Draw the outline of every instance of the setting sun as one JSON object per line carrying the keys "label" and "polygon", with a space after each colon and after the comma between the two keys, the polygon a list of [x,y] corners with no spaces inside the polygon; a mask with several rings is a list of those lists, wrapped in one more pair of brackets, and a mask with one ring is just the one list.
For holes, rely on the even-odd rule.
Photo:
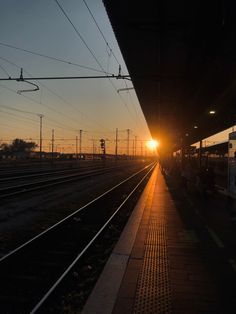
{"label": "setting sun", "polygon": [[147,147],[152,150],[156,149],[159,145],[159,142],[155,140],[149,140],[147,143]]}

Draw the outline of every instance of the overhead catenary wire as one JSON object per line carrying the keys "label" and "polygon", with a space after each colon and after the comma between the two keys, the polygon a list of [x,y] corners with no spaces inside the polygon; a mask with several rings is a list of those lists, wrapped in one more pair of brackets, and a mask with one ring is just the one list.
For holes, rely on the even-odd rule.
{"label": "overhead catenary wire", "polygon": [[[82,123],[69,116],[65,113],[55,109],[50,106],[46,104],[41,101],[38,101],[33,98],[30,97],[22,94],[19,94],[14,90],[4,85],[0,84],[0,86],[6,89],[23,97],[35,103],[40,104],[40,105],[45,107],[58,114],[62,115],[63,117],[67,117],[67,118],[76,122],[77,123]],[[44,85],[43,86],[53,94],[62,100],[62,98],[65,103],[70,104],[67,102],[61,97]],[[83,121],[82,124],[84,124],[86,125]],[[81,111],[80,114],[83,114]]]}
{"label": "overhead catenary wire", "polygon": [[[88,45],[83,37],[74,24],[68,15],[60,4],[58,0],[54,0],[54,1],[58,6],[63,14],[71,25],[80,39],[88,50],[98,65],[102,71],[106,74],[106,72],[101,64],[90,47]],[[117,93],[117,89],[113,82],[112,83],[111,78],[108,77],[109,80],[113,88],[116,92],[120,99],[127,109],[128,112],[132,119],[134,119],[134,122],[138,125],[136,120],[133,117],[133,116],[130,111],[127,104],[119,93]],[[125,78],[125,76],[121,76],[119,72],[119,75],[117,75],[121,78]],[[120,70],[120,66],[119,64],[119,68]]]}
{"label": "overhead catenary wire", "polygon": [[[119,66],[120,66],[120,63],[118,59],[114,53],[107,40],[99,25],[87,3],[86,0],[83,0],[84,3],[95,24],[104,41],[106,45],[109,49],[109,51],[108,55],[110,59],[110,55],[113,55],[114,58]],[[131,93],[129,91],[130,99],[136,115],[138,119],[138,121],[142,123],[140,118],[138,114],[132,99]],[[132,87],[128,87],[127,82],[124,80],[126,88],[126,90],[135,89]],[[116,91],[119,92],[119,89]],[[124,103],[123,99],[122,100]]]}
{"label": "overhead catenary wire", "polygon": [[[108,78],[109,80],[112,84],[113,88],[117,91],[116,87],[114,85],[110,80],[111,78],[124,79],[129,79],[130,76],[128,75],[122,75],[118,74],[117,76],[113,75],[97,76],[80,76],[60,77],[27,77],[22,80],[21,81],[38,80],[36,81],[43,80],[56,80],[75,79],[84,79],[103,78]],[[6,81],[12,80],[19,81],[21,80],[20,79],[16,77],[14,78],[8,77],[8,79],[4,78],[0,78],[0,81]],[[130,111],[126,103],[120,94],[119,96],[125,105],[131,117],[133,118],[133,116]],[[8,62],[10,61],[6,59],[1,57],[0,58]],[[103,69],[101,65],[99,62],[99,66]],[[14,65],[16,65],[12,62],[9,62]],[[134,118],[135,123],[137,124],[136,120]],[[105,73],[106,73],[104,70],[102,71]],[[54,1],[58,2],[56,0]],[[43,85],[42,82],[41,85]]]}
{"label": "overhead catenary wire", "polygon": [[[0,127],[1,128],[2,126],[12,129],[19,129],[27,131],[29,130],[25,128],[17,125],[10,125],[3,122],[1,122]],[[1,141],[5,141],[7,140],[2,140],[1,138]],[[9,141],[13,141],[11,140],[13,139],[9,140]]]}
{"label": "overhead catenary wire", "polygon": [[[7,112],[0,109],[0,113],[1,111],[4,115],[5,114],[12,116],[12,119],[22,121],[27,121],[27,123],[28,123],[35,126],[38,122],[38,120],[35,120],[27,117],[23,117],[15,114],[11,112]],[[52,129],[48,126],[45,126],[46,129],[50,130]],[[15,123],[13,127],[16,127]]]}
{"label": "overhead catenary wire", "polygon": [[[64,63],[75,66],[79,67],[84,69],[93,71],[103,73],[103,71],[101,70],[86,66],[70,61],[65,60],[60,58],[46,55],[41,53],[37,53],[37,52],[22,48],[14,46],[14,45],[7,44],[2,42],[0,42],[0,45],[3,46],[17,50],[21,51],[34,55],[49,59],[63,63]],[[110,74],[112,73],[107,73]]]}
{"label": "overhead catenary wire", "polygon": [[58,6],[63,14],[71,25],[78,36],[83,43],[86,47],[96,62],[99,66],[101,68],[102,72],[106,73],[103,68],[101,64],[90,47],[88,45],[85,40],[81,34],[75,26],[71,19],[70,19],[68,15],[60,4],[58,0],[54,0],[54,1]]}
{"label": "overhead catenary wire", "polygon": [[[67,130],[72,132],[76,132],[76,129],[74,128],[69,127],[62,123],[54,120],[54,119],[49,118],[45,116],[44,119],[45,121],[45,119],[49,121],[52,121],[54,126],[56,124],[59,128]],[[8,110],[15,111],[20,113],[24,113],[34,115],[39,115],[39,113],[32,112],[19,109],[3,105],[0,104],[0,108],[1,107]]]}
{"label": "overhead catenary wire", "polygon": [[[49,105],[45,104],[41,101],[40,102],[28,96],[22,94],[18,94],[19,95],[35,103],[45,107],[58,114],[65,116],[69,119],[71,119],[78,123],[77,120],[73,119],[69,116],[68,116],[64,113],[54,109],[55,108],[50,107]],[[76,132],[76,130],[75,128],[71,128],[71,126],[65,126],[67,125],[60,122],[56,121],[52,119],[47,118],[47,119],[52,121],[57,124],[61,126],[59,127],[70,131]],[[1,84],[0,83],[0,87],[2,87],[12,92],[17,94],[17,93],[16,91],[8,87]],[[87,124],[83,123],[81,124],[85,124],[85,125]]]}
{"label": "overhead catenary wire", "polygon": [[107,40],[105,37],[105,36],[100,27],[94,16],[94,15],[88,5],[86,1],[84,0],[83,1],[84,3],[93,20],[99,31],[101,35],[104,40],[105,43],[109,49],[110,53],[112,54],[116,61],[119,66],[120,64],[120,63],[118,59],[114,53]]}
{"label": "overhead catenary wire", "polygon": [[[107,130],[105,127],[95,120],[91,118],[80,110],[74,106],[64,98],[51,89],[47,86],[41,82],[37,81],[41,86],[42,86],[48,91],[59,99],[63,102],[68,105],[92,122],[96,124],[101,128]],[[1,59],[10,64],[20,69],[21,69],[21,67],[13,62],[5,58],[1,57],[0,58]],[[32,79],[32,75],[29,72],[25,71],[26,74],[30,76],[31,80]],[[33,101],[31,98],[24,95],[21,95],[24,97],[32,100]],[[83,122],[83,124],[88,126],[87,124]],[[53,111],[57,112],[54,108]],[[15,79],[18,80],[18,78]],[[49,107],[51,106],[46,106]],[[7,80],[8,82],[8,79]],[[63,115],[64,117],[64,114]]]}
{"label": "overhead catenary wire", "polygon": [[[112,54],[116,61],[119,66],[120,66],[120,63],[118,59],[114,53],[107,40],[98,23],[95,18],[95,17],[87,3],[86,0],[83,0],[83,2],[85,5],[95,24],[103,39],[106,45],[109,49],[109,51],[108,55]],[[129,91],[128,93],[133,107],[137,117],[140,123],[142,123],[141,119],[138,114],[133,102],[131,93]],[[132,87],[128,87],[127,82],[124,80],[126,88],[126,90],[135,89]],[[117,92],[119,91],[118,89]]]}
{"label": "overhead catenary wire", "polygon": [[15,114],[11,112],[7,112],[3,110],[0,109],[0,113],[1,112],[8,115],[16,117],[21,120],[27,120],[35,122],[36,122],[38,121],[27,117],[23,117]]}
{"label": "overhead catenary wire", "polygon": [[[48,105],[43,103],[42,101],[40,102],[28,96],[22,94],[17,94],[17,93],[16,91],[5,86],[0,84],[0,87],[2,87],[14,93],[15,93],[20,96],[25,98],[33,102],[41,105],[51,110],[52,111],[65,117],[65,115],[68,119],[73,120],[77,123],[78,123],[78,121],[69,116],[68,117],[65,113],[59,112],[61,111],[56,110]],[[66,127],[69,129],[72,127]]]}
{"label": "overhead catenary wire", "polygon": [[[91,118],[76,107],[66,100],[65,99],[65,98],[58,94],[50,88],[41,82],[40,83],[41,87],[42,86],[48,91],[59,99],[64,103],[70,106],[71,107],[80,114],[80,115],[85,117],[92,122],[96,124],[100,127],[104,129],[106,129],[105,127],[100,124],[100,123],[95,120]],[[88,124],[83,122],[84,125],[88,126]],[[26,73],[32,77],[27,71]]]}
{"label": "overhead catenary wire", "polygon": [[[107,47],[109,48],[110,54],[107,55],[111,56],[109,55],[112,54],[116,61],[119,66],[120,64],[120,63],[118,59],[114,53],[107,40],[98,23],[96,20],[94,15],[88,5],[86,1],[87,0],[83,0],[84,3],[95,24],[101,35]],[[128,90],[128,94],[129,94],[131,102],[137,117],[140,123],[142,123],[141,119],[138,114],[132,99],[132,96],[130,92],[129,91],[131,89],[135,89],[132,87],[128,87],[127,83],[128,82],[124,81],[126,86],[126,90]],[[118,90],[117,91],[118,93]]]}
{"label": "overhead catenary wire", "polygon": [[[18,78],[11,78],[7,79],[3,78],[0,78],[0,81],[12,81],[10,80],[17,81],[23,81],[21,82],[32,80],[37,80],[37,81],[41,79],[43,80],[52,79],[70,79],[87,78],[106,78],[109,76],[97,76],[93,77],[43,77],[39,78],[31,77],[23,78],[25,79],[21,80]],[[45,87],[45,85],[41,84],[42,85],[47,89],[53,93],[55,95],[61,99],[63,99],[61,96],[56,95],[56,93],[51,91],[49,88]],[[120,78],[119,74],[118,76],[113,75],[109,77],[116,78]],[[21,96],[25,96],[23,97],[33,100],[31,99],[33,98],[27,97],[18,92]],[[12,89],[10,89],[5,86],[1,85],[1,86],[10,90]],[[42,102],[37,102],[42,105],[43,105]],[[82,112],[79,113],[83,114]],[[127,77],[129,77],[128,74]],[[64,112],[63,115],[65,115]],[[34,99],[33,101],[35,101]],[[62,100],[64,101],[66,100]]]}
{"label": "overhead catenary wire", "polygon": [[[55,107],[56,111],[54,111],[58,113],[57,110],[58,108],[60,111],[61,107],[57,106],[54,106],[54,102],[53,104],[48,101],[48,99],[52,98],[54,97],[50,97],[50,95],[46,93],[44,94],[46,95],[42,95],[46,97],[45,98],[43,97],[43,101],[44,99],[46,103],[47,103],[53,107]],[[68,111],[70,110],[67,110],[71,108],[68,108],[68,105],[67,108],[65,111],[65,112],[67,115],[71,115],[72,110]],[[36,95],[28,95],[36,99],[39,99],[39,94],[37,92]],[[70,100],[68,96],[64,94],[60,93],[61,94],[66,98],[63,100],[68,100],[68,101]],[[32,59],[35,59],[37,64],[38,59],[41,63],[42,63],[41,59],[33,57],[35,58]],[[94,51],[96,56],[97,57],[98,57],[97,52],[97,47]],[[60,1],[62,5],[63,6],[67,4],[65,2],[61,2],[60,0],[57,1]],[[83,118],[85,119],[81,119],[82,123],[84,124],[84,123],[87,119]],[[3,47],[2,49],[3,51],[5,51],[5,50],[11,52],[12,52],[11,50],[7,49],[4,48],[4,50],[3,50]],[[40,50],[44,51],[44,49],[39,49],[35,48],[36,52],[38,51],[36,50],[42,51]],[[28,47],[28,45],[22,44],[20,45],[24,47]],[[72,105],[73,103],[76,107],[77,105],[77,103],[72,101]],[[80,119],[80,117],[75,115],[74,117],[78,118],[79,121]],[[24,58],[25,56],[25,55],[23,54],[19,54],[20,57],[22,55]],[[79,125],[78,128],[83,128],[83,126]],[[66,10],[69,14],[70,12],[71,11],[67,11],[67,7],[65,7]],[[110,47],[108,48],[111,49],[109,43],[107,46],[107,47]],[[53,85],[47,84],[47,81],[46,84],[50,87]],[[57,88],[57,84],[56,86],[55,91],[57,92],[58,90],[56,88]],[[56,53],[51,53],[54,55],[59,55]],[[78,107],[79,109],[80,105],[78,102]],[[132,112],[132,107],[129,106]],[[86,115],[82,113],[84,117]],[[17,50],[16,52],[12,51],[15,53],[17,53]],[[50,64],[52,63],[53,65],[53,62],[50,62]],[[120,84],[115,84],[118,86]],[[132,124],[131,126],[128,126],[132,128]],[[84,38],[87,40],[87,37]],[[64,111],[64,108],[61,110]],[[96,65],[94,66],[98,68]],[[9,87],[9,84],[5,84],[8,85]],[[111,50],[110,50],[110,54],[111,52]],[[27,98],[30,99],[30,97]],[[42,97],[40,98],[41,100],[42,98]],[[23,102],[24,101],[20,102],[23,103]],[[26,102],[25,102],[26,104],[28,103]],[[58,104],[59,106],[60,104],[60,103]],[[68,57],[64,58],[65,59]],[[100,61],[103,59],[99,60]],[[105,68],[107,70],[106,68],[106,65]],[[99,71],[102,72],[104,71]],[[11,71],[10,73],[12,74]],[[31,106],[34,107],[36,106]],[[87,107],[86,110],[87,112]],[[40,45],[39,47],[41,47]],[[26,56],[26,58],[27,56],[26,54]],[[105,71],[107,72],[109,71],[107,71]],[[120,82],[122,83],[124,82]],[[56,102],[58,103],[58,101]],[[31,105],[30,103],[29,105]],[[74,125],[73,123],[72,125]],[[70,14],[69,15],[70,17]],[[70,29],[69,30],[70,32]],[[87,54],[88,56],[88,53]],[[8,68],[7,69],[8,71]],[[124,84],[121,84],[122,85]],[[73,114],[72,115],[73,117]],[[105,127],[105,124],[104,125]]]}
{"label": "overhead catenary wire", "polygon": [[25,113],[34,115],[38,115],[39,113],[27,111],[12,107],[0,104],[0,107],[10,110],[15,111],[22,113]]}
{"label": "overhead catenary wire", "polygon": [[9,74],[6,70],[1,64],[0,67],[3,71],[8,77],[9,79],[10,77],[10,75]]}

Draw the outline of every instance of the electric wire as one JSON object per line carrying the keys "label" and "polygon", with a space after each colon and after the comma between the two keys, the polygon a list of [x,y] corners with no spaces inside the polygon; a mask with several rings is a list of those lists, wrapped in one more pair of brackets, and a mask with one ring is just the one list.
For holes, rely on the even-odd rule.
{"label": "electric wire", "polygon": [[[37,81],[38,83],[50,92],[67,104],[71,106],[79,112],[79,113],[85,115],[83,116],[87,116],[84,114],[71,104],[67,102],[64,98],[60,96],[50,89],[44,84]],[[126,103],[121,96],[121,95],[118,96],[122,99],[121,100],[126,107],[131,117],[133,118],[133,117]],[[1,59],[19,68],[20,68],[19,66],[12,62],[6,59],[7,58],[0,57],[0,59]],[[108,73],[102,68],[102,67],[100,63],[98,63],[99,65],[102,69],[103,70],[99,72],[102,72],[106,74]],[[117,93],[117,89],[111,80],[109,79],[113,87],[116,91]],[[8,46],[12,48],[14,48],[13,46],[1,43],[0,44]],[[21,50],[20,48],[14,47],[17,49]],[[87,43],[86,46],[89,50],[91,48],[87,47]],[[24,96],[27,98],[29,98],[25,96],[26,95],[21,95]],[[93,122],[97,123],[97,122],[93,120]],[[33,76],[29,74],[27,74],[30,76]],[[9,78],[11,77],[8,74]],[[100,124],[99,124],[100,128],[101,126]],[[104,128],[104,126],[102,126],[102,128]],[[55,0],[57,2],[58,4],[57,0]],[[25,71],[26,73],[28,72],[26,71]],[[135,123],[137,123],[136,120]],[[29,52],[28,50],[27,52]],[[36,54],[35,52],[34,54]],[[127,87],[127,84],[126,85]]]}
{"label": "electric wire", "polygon": [[[54,92],[53,90],[48,88],[45,84],[41,83],[40,83],[42,86],[52,94],[62,101],[64,103],[70,106],[76,110],[76,111],[80,113],[81,117],[85,117],[89,120],[94,124],[94,123],[98,125],[100,127],[104,129],[106,129],[105,127],[95,120],[89,117],[84,113],[74,106],[63,97]],[[88,127],[90,126],[88,124],[83,122],[84,125]]]}
{"label": "electric wire", "polygon": [[3,110],[0,109],[0,113],[1,112],[8,115],[15,117],[13,118],[15,119],[23,121],[27,120],[27,122],[33,124],[33,121],[35,126],[35,123],[39,122],[35,120],[27,117],[22,117],[15,114],[11,112],[7,112]]}
{"label": "electric wire", "polygon": [[[86,1],[87,0],[83,0],[83,2],[85,5],[95,24],[103,39],[106,45],[109,49],[110,53],[108,51],[108,54],[109,58],[111,54],[112,54],[116,61],[119,66],[120,64],[120,63],[118,59],[114,53],[107,40],[98,23],[96,20],[94,15],[88,5]],[[128,89],[128,93],[130,97],[131,103],[133,107],[137,117],[140,123],[143,124],[141,121],[141,119],[138,114],[133,102],[131,94]],[[128,88],[127,82],[124,80],[126,88]],[[108,66],[107,67],[108,69]],[[145,127],[146,129],[146,126]]]}
{"label": "electric wire", "polygon": [[1,105],[0,103],[0,107],[10,110],[19,112],[24,113],[35,115],[39,115],[39,113],[32,112],[23,110],[16,108],[4,105]]}
{"label": "electric wire", "polygon": [[[27,131],[29,131],[29,130],[23,127],[16,125],[10,125],[3,122],[1,122],[0,125],[0,127],[4,126],[4,128],[7,127],[8,128],[15,129],[19,129]],[[2,140],[1,138],[1,141],[5,141],[7,140]],[[13,141],[11,140],[13,139],[9,140],[9,141]]]}
{"label": "electric wire", "polygon": [[93,14],[86,1],[84,0],[83,1],[84,3],[93,20],[99,31],[106,44],[110,51],[110,52],[113,56],[117,62],[118,65],[120,65],[120,61],[119,63],[118,59],[114,53],[108,42],[105,37],[105,36],[102,31]]}
{"label": "electric wire", "polygon": [[107,74],[104,70],[101,64],[90,47],[88,45],[83,37],[75,26],[72,21],[67,14],[63,8],[58,1],[59,0],[54,0],[54,1],[58,6],[63,14],[71,25],[76,33],[79,37],[80,39],[89,51],[92,56],[103,72],[103,73]]}
{"label": "electric wire", "polygon": [[14,90],[4,85],[0,84],[0,87],[2,87],[25,98],[26,99],[27,99],[33,102],[45,107],[54,112],[63,116],[63,117],[67,117],[68,119],[73,120],[77,125],[78,121],[77,120],[58,110],[56,110],[52,107],[46,104],[41,101],[40,102],[36,100],[35,99],[25,95],[21,94],[19,94]]}
{"label": "electric wire", "polygon": [[9,79],[10,77],[10,76],[3,66],[1,64],[0,67],[3,71],[8,77]]}
{"label": "electric wire", "polygon": [[[104,73],[105,74],[107,74],[103,67],[95,55],[91,48],[90,48],[81,34],[73,23],[69,16],[68,15],[58,1],[59,0],[54,0],[54,1],[58,6],[63,14],[71,25],[74,30],[78,36],[90,53],[96,62]],[[120,99],[127,109],[132,119],[134,119],[133,116],[130,111],[127,104],[119,93],[117,93],[117,89],[113,82],[112,82],[110,78],[109,80],[113,88],[116,92],[118,95]],[[136,123],[137,123],[135,119],[134,121]],[[138,127],[138,124],[137,125]]]}
{"label": "electric wire", "polygon": [[[133,100],[131,92],[128,90],[127,89],[127,94],[128,94],[130,99],[130,103],[131,103],[135,113],[137,117],[140,124],[146,129],[147,127],[146,123],[141,118],[138,113],[137,110],[137,109]],[[126,88],[128,88],[127,82],[125,81]]]}
{"label": "electric wire", "polygon": [[[69,102],[59,95],[54,91],[47,86],[41,82],[37,81],[39,85],[44,87],[47,91],[55,96],[59,99],[64,103],[68,105],[78,112],[80,113],[81,117],[85,117],[93,123],[97,124],[99,127],[104,129],[107,130],[105,127],[95,120],[91,118],[87,115],[74,106]],[[5,58],[1,57],[0,58],[1,59],[18,68],[21,69],[21,67],[13,62]],[[29,73],[30,72],[25,71],[25,73],[31,77],[33,76]],[[57,113],[59,113],[54,109],[52,109],[49,105],[48,107],[50,108]],[[84,125],[88,127],[90,126],[84,122],[83,123]],[[31,100],[31,98],[24,95],[21,96],[28,98],[30,98]],[[64,113],[59,112],[60,115],[61,113],[64,117]],[[81,123],[80,121],[77,122]]]}
{"label": "electric wire", "polygon": [[[57,125],[57,127],[73,132],[76,132],[76,129],[72,128],[67,128],[69,127],[64,124],[60,122],[56,121],[53,119],[51,119],[46,116],[44,116],[44,120],[47,120],[53,122],[53,125]],[[31,112],[15,108],[3,105],[0,105],[0,107],[5,108],[5,109],[18,112],[23,113],[34,115],[39,115],[39,113]]]}
{"label": "electric wire", "polygon": [[[82,41],[90,52],[102,70],[101,72],[107,73],[103,68],[93,52],[89,47],[86,42],[82,36],[78,31],[71,20],[57,0],[55,0],[55,1],[74,29]],[[72,63],[58,58],[52,57],[47,56],[39,53],[34,52],[24,49],[11,45],[3,43],[0,43],[1,45],[20,50],[37,55],[44,57],[47,57],[54,60],[64,62],[69,64],[73,64]],[[105,38],[105,37],[100,28],[93,15],[91,11],[88,7],[86,3],[85,4],[98,28],[104,40],[110,49],[110,51],[113,55],[117,62],[119,64],[118,60],[114,54],[108,43]],[[119,96],[121,100],[125,105],[131,117],[133,118],[133,116],[130,111],[126,103],[120,94]],[[117,91],[117,89],[114,84],[110,81],[114,89]],[[31,98],[29,97],[24,96],[29,99]],[[43,86],[46,88],[45,85],[41,84]],[[79,66],[81,65],[75,64]],[[137,123],[136,121],[135,119],[135,123]],[[65,101],[64,98],[63,101]],[[91,69],[94,70],[96,69]]]}
{"label": "electric wire", "polygon": [[[22,95],[24,94],[19,94],[14,90],[1,84],[0,83],[0,87],[2,87],[12,92],[17,94],[18,95],[23,97],[33,102],[41,105],[51,110],[52,111],[58,113],[56,114],[60,114],[64,116],[67,116],[68,119],[73,119],[69,116],[68,116],[65,114],[59,111],[58,111],[51,107],[46,104],[45,104],[34,99],[28,96]],[[71,130],[71,127],[66,126],[67,129]],[[77,120],[74,119],[76,123],[78,123]],[[75,130],[74,128],[73,130]]]}
{"label": "electric wire", "polygon": [[[34,55],[49,59],[63,63],[64,63],[75,66],[85,69],[90,70],[101,73],[103,73],[103,71],[101,70],[86,66],[84,66],[80,64],[73,62],[69,61],[59,58],[50,56],[40,53],[39,53],[26,49],[14,46],[14,45],[7,44],[2,42],[0,42],[0,45],[3,46],[17,50],[21,51]],[[109,74],[111,74],[110,72]]]}
{"label": "electric wire", "polygon": [[[35,126],[35,122],[36,123],[38,124],[38,120],[35,120],[27,117],[23,117],[15,114],[11,112],[7,112],[0,109],[0,113],[1,111],[4,115],[5,114],[12,116],[12,119],[22,121],[26,121],[27,119],[27,123]],[[44,129],[47,128],[45,129],[51,130],[51,127],[48,126],[44,124]],[[15,124],[14,125],[15,127]]]}

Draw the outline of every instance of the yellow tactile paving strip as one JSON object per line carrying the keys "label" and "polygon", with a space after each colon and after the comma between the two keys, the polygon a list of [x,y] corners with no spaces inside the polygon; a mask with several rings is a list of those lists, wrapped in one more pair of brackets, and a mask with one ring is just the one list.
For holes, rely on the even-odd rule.
{"label": "yellow tactile paving strip", "polygon": [[169,275],[169,271],[167,251],[165,223],[163,214],[160,209],[158,210],[154,207],[152,207],[150,215],[149,224],[146,241],[145,242],[145,249],[143,261],[139,276],[135,298],[134,309],[134,313],[140,314],[167,313],[171,313],[171,293]]}

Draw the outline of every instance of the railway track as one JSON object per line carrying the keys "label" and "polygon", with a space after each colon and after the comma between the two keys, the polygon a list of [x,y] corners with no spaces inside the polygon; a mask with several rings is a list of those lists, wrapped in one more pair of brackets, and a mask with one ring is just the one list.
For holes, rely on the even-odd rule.
{"label": "railway track", "polygon": [[[4,183],[4,187],[0,187],[0,198],[6,198],[12,196],[18,195],[24,193],[47,188],[57,185],[62,184],[68,183],[73,181],[80,180],[90,177],[104,174],[108,172],[112,171],[116,168],[117,169],[121,168],[121,166],[112,166],[114,167],[109,167],[89,168],[89,170],[73,169],[66,170],[62,170],[55,172],[49,172],[41,174],[29,175],[22,177],[16,177],[0,180],[0,185]],[[21,183],[23,179],[30,182]],[[17,180],[20,183],[16,184]]]}
{"label": "railway track", "polygon": [[64,164],[60,165],[52,165],[49,167],[39,167],[34,166],[30,167],[27,167],[23,169],[14,168],[12,169],[1,169],[0,172],[0,181],[9,180],[13,179],[14,178],[21,178],[39,175],[42,175],[50,173],[57,173],[65,171],[82,170],[88,170],[94,168],[100,168],[110,164],[109,162],[104,163],[104,162],[89,161],[81,163],[79,161],[78,163],[68,164],[66,167]]}
{"label": "railway track", "polygon": [[141,185],[150,174],[155,166],[155,164],[150,164],[113,187],[43,232],[14,250],[0,259],[0,279],[1,283],[0,292],[1,313],[14,313],[21,314],[38,312],[58,287],[73,269],[73,268],[91,247],[120,211],[131,199]]}

